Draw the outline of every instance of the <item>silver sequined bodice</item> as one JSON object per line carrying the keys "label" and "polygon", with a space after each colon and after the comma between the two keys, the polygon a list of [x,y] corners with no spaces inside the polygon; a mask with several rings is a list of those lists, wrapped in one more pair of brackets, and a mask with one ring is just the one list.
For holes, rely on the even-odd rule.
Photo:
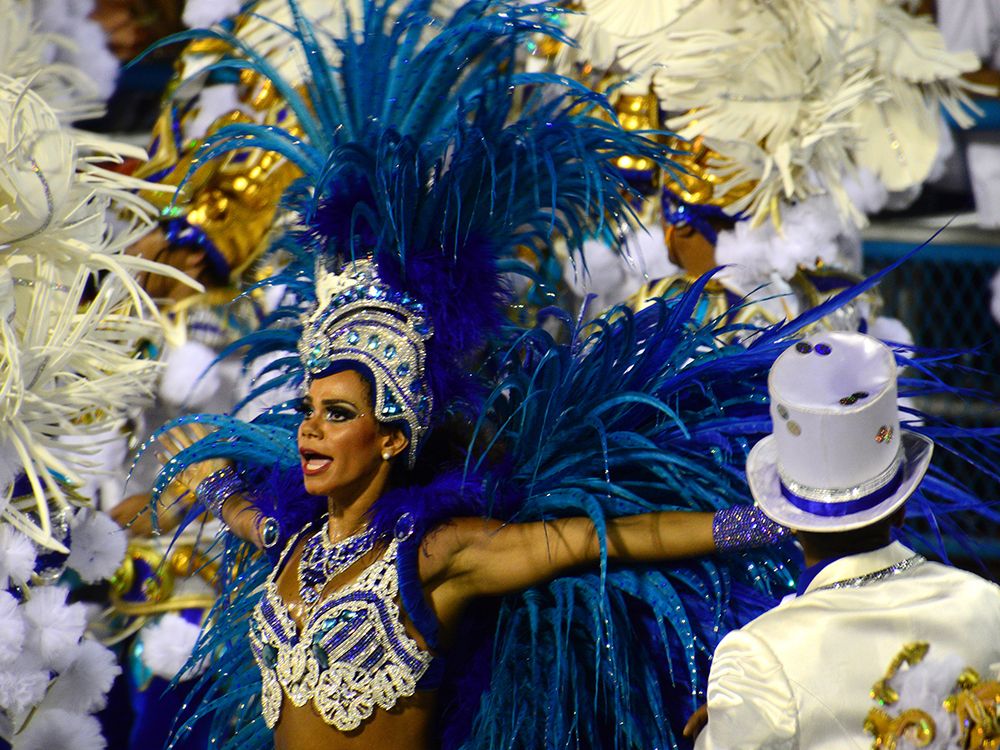
{"label": "silver sequined bodice", "polygon": [[[412,696],[433,658],[405,632],[398,604],[397,541],[393,539],[381,557],[365,569],[357,579],[320,600],[308,613],[301,634],[277,590],[276,579],[283,565],[279,564],[265,583],[263,595],[253,614],[250,631],[251,648],[262,675],[262,704],[265,723],[273,728],[279,719],[283,691],[297,708],[311,701],[317,711],[329,725],[343,731],[354,730],[378,708],[391,709],[400,698]],[[292,539],[282,556],[282,562],[296,542]]]}

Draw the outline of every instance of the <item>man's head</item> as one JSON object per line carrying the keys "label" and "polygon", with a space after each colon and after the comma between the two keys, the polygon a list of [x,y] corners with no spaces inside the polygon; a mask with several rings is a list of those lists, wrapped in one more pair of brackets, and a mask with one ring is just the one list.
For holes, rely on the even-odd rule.
{"label": "man's head", "polygon": [[893,529],[901,526],[905,516],[905,505],[902,505],[890,515],[880,519],[866,526],[846,531],[817,532],[801,531],[793,532],[803,551],[807,566],[820,561],[871,551],[884,547],[890,543]]}

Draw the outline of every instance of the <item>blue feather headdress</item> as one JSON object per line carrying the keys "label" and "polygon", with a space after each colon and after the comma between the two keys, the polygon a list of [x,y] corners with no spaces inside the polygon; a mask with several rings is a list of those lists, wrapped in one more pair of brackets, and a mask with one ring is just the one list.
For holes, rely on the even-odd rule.
{"label": "blue feather headdress", "polygon": [[[230,34],[218,30],[191,32],[181,38],[208,37],[231,44],[235,54],[208,68],[250,70],[265,77],[288,103],[287,126],[244,124],[226,126],[207,139],[196,163],[249,147],[270,150],[293,162],[304,174],[285,198],[300,227],[281,240],[293,259],[282,271],[260,284],[286,288],[285,300],[260,332],[236,343],[254,357],[279,355],[272,377],[250,396],[349,364],[373,377],[379,419],[404,423],[415,447],[438,413],[475,397],[477,390],[466,363],[506,330],[510,272],[535,275],[556,236],[576,251],[587,237],[631,218],[628,183],[614,165],[616,156],[638,154],[665,166],[665,150],[641,133],[627,134],[593,110],[613,111],[602,97],[566,78],[517,72],[517,49],[526,36],[544,33],[563,39],[561,30],[544,19],[559,10],[546,5],[471,0],[446,19],[435,17],[431,0],[367,0],[359,14],[344,3],[342,36],[327,35],[314,28],[291,0],[293,27],[286,29],[290,42],[300,47],[309,72],[304,94],[280,77],[268,61]],[[368,261],[365,284],[341,283],[340,293],[317,298],[316,273],[357,277],[357,261]],[[331,350],[331,334],[352,340]],[[302,363],[294,364],[295,342],[301,340]],[[361,294],[379,302],[366,308],[357,292]]]}

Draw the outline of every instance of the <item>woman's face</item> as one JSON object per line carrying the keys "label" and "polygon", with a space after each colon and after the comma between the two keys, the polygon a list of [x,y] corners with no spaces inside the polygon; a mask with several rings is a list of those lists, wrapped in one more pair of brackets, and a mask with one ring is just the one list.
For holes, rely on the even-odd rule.
{"label": "woman's face", "polygon": [[390,463],[382,456],[385,451],[394,456],[405,448],[405,439],[398,430],[385,430],[374,418],[369,386],[357,371],[345,370],[313,381],[303,401],[303,420],[298,431],[298,443],[306,490],[311,494],[319,496],[342,495],[349,499],[359,496],[380,476],[384,482]]}

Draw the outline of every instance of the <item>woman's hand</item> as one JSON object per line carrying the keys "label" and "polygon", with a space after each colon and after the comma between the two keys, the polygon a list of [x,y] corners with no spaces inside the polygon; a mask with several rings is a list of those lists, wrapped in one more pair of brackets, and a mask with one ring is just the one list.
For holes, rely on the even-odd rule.
{"label": "woman's hand", "polygon": [[[157,453],[160,463],[164,465],[183,450],[209,435],[211,431],[204,424],[191,423],[170,429],[157,439],[159,449]],[[191,465],[175,476],[173,492],[189,492],[195,494],[199,485],[212,474],[230,466],[231,462],[224,459],[211,459]]]}
{"label": "woman's hand", "polygon": [[708,713],[707,704],[702,704],[689,718],[683,730],[683,735],[692,741],[696,739],[708,722]]}
{"label": "woman's hand", "polygon": [[[267,520],[256,506],[237,492],[223,499],[218,509],[219,518],[235,535],[253,544],[259,549],[264,546],[263,535],[264,526]],[[160,457],[163,464],[184,449],[210,434],[211,430],[202,424],[190,423],[170,429],[158,438],[161,449]],[[196,499],[199,486],[212,475],[231,467],[232,463],[224,459],[211,459],[194,464],[184,469],[172,483],[175,493],[179,487],[182,493],[186,490],[186,496]]]}

